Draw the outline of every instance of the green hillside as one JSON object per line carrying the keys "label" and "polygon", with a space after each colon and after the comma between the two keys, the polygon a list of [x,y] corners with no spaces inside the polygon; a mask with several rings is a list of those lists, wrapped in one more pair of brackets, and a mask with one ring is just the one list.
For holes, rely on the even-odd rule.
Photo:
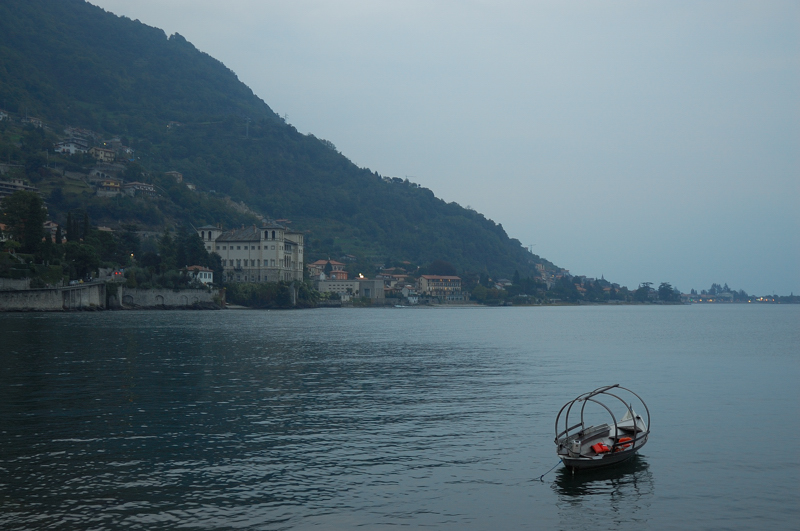
{"label": "green hillside", "polygon": [[[437,199],[432,191],[405,180],[384,178],[376,172],[355,166],[329,142],[301,133],[286,123],[220,62],[199,51],[178,34],[168,37],[161,30],[117,16],[79,0],[5,0],[0,3],[0,108],[15,116],[36,116],[50,127],[42,132],[7,130],[0,142],[0,162],[23,165],[27,176],[45,191],[52,216],[63,218],[69,209],[82,206],[91,212],[93,221],[114,226],[131,221],[158,231],[167,223],[227,224],[250,222],[254,216],[230,208],[230,201],[243,203],[263,217],[291,220],[293,229],[307,231],[308,258],[354,254],[375,261],[395,260],[423,264],[439,259],[453,263],[459,271],[511,277],[515,271],[524,276],[532,275],[535,263],[552,264],[528,252],[517,240],[509,238],[502,226],[474,211]],[[66,126],[90,129],[105,137],[116,136],[135,150],[135,161],[128,164],[126,180],[140,180],[158,185],[160,197],[145,205],[132,200],[110,200],[94,197],[74,182],[61,182],[40,167],[58,163],[42,153]],[[177,171],[198,188],[194,193],[162,176],[165,171]],[[62,161],[76,171],[86,171],[88,162],[75,155]]]}

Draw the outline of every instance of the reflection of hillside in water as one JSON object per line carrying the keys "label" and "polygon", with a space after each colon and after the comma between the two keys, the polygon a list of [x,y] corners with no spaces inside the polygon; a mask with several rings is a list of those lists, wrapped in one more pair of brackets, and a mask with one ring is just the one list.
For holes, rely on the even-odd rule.
{"label": "reflection of hillside in water", "polygon": [[628,462],[605,469],[572,472],[565,467],[559,469],[552,488],[558,496],[558,506],[562,529],[582,528],[587,530],[601,521],[612,523],[640,526],[647,523],[650,505],[654,497],[654,478],[644,457],[636,456]]}

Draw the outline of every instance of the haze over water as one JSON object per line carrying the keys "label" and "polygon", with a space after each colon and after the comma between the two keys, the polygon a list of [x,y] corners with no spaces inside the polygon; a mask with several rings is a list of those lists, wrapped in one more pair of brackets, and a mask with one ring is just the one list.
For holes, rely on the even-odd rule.
{"label": "haze over water", "polygon": [[[76,528],[111,529],[336,529],[428,526],[441,529],[589,528],[602,521],[616,529],[789,529],[797,524],[800,459],[792,449],[798,439],[800,306],[715,305],[654,307],[593,307],[184,312],[122,312],[4,316],[0,326],[3,348],[0,380],[0,527],[9,529]],[[582,392],[614,382],[633,389],[647,401],[652,417],[652,437],[635,463],[617,470],[573,477],[560,468],[537,480],[556,463],[553,421],[561,405]]]}

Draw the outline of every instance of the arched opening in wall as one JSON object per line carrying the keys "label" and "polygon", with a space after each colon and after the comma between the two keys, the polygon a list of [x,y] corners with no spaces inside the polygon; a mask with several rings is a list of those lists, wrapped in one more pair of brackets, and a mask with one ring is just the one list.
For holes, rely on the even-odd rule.
{"label": "arched opening in wall", "polygon": [[134,302],[134,298],[130,295],[126,295],[124,296],[123,297],[123,305],[132,306],[133,306]]}
{"label": "arched opening in wall", "polygon": [[160,295],[156,295],[155,300],[155,304],[158,306],[163,306],[164,304],[164,297]]}

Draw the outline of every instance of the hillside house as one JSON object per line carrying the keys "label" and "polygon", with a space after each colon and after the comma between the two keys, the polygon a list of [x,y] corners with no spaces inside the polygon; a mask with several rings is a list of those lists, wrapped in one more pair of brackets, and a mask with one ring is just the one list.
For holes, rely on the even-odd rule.
{"label": "hillside house", "polygon": [[8,181],[4,181],[0,180],[0,199],[11,195],[20,190],[40,193],[36,187],[28,185],[21,179],[12,179]]}
{"label": "hillside house", "polygon": [[110,149],[114,151],[118,151],[122,147],[122,143],[120,137],[114,137],[110,139],[103,141],[103,147],[106,149]]}
{"label": "hillside house", "polygon": [[23,118],[22,118],[21,122],[25,124],[29,124],[36,128],[42,128],[44,127],[44,123],[41,119],[33,117],[25,117]]}
{"label": "hillside house", "polygon": [[110,163],[115,160],[115,153],[113,150],[94,146],[89,150],[89,154],[97,160],[101,162]]}
{"label": "hillside house", "polygon": [[214,252],[220,255],[226,281],[234,282],[258,282],[303,281],[303,269],[304,235],[276,223],[263,223],[260,227],[254,226],[224,231],[220,227],[208,226],[196,229],[208,252]]}
{"label": "hillside house", "polygon": [[170,177],[174,179],[177,183],[181,183],[183,180],[183,176],[180,172],[176,171],[167,171],[169,172],[165,172],[165,175]]}
{"label": "hillside house", "polygon": [[87,141],[77,138],[73,138],[57,142],[54,146],[54,151],[58,153],[73,155],[77,153],[87,153],[89,148]]}
{"label": "hillside house", "polygon": [[98,182],[97,195],[103,197],[111,197],[119,195],[122,191],[122,181],[118,179],[111,178],[107,178]]}
{"label": "hillside house", "polygon": [[[56,236],[58,229],[59,225],[51,220],[48,220],[43,223],[43,228],[46,234],[48,234],[53,242],[61,243],[63,242],[56,242]],[[63,236],[62,239],[63,241]]]}
{"label": "hillside house", "polygon": [[136,196],[153,197],[157,194],[154,186],[155,185],[151,184],[134,181],[135,182],[125,183],[122,188],[125,193],[130,196]]}

